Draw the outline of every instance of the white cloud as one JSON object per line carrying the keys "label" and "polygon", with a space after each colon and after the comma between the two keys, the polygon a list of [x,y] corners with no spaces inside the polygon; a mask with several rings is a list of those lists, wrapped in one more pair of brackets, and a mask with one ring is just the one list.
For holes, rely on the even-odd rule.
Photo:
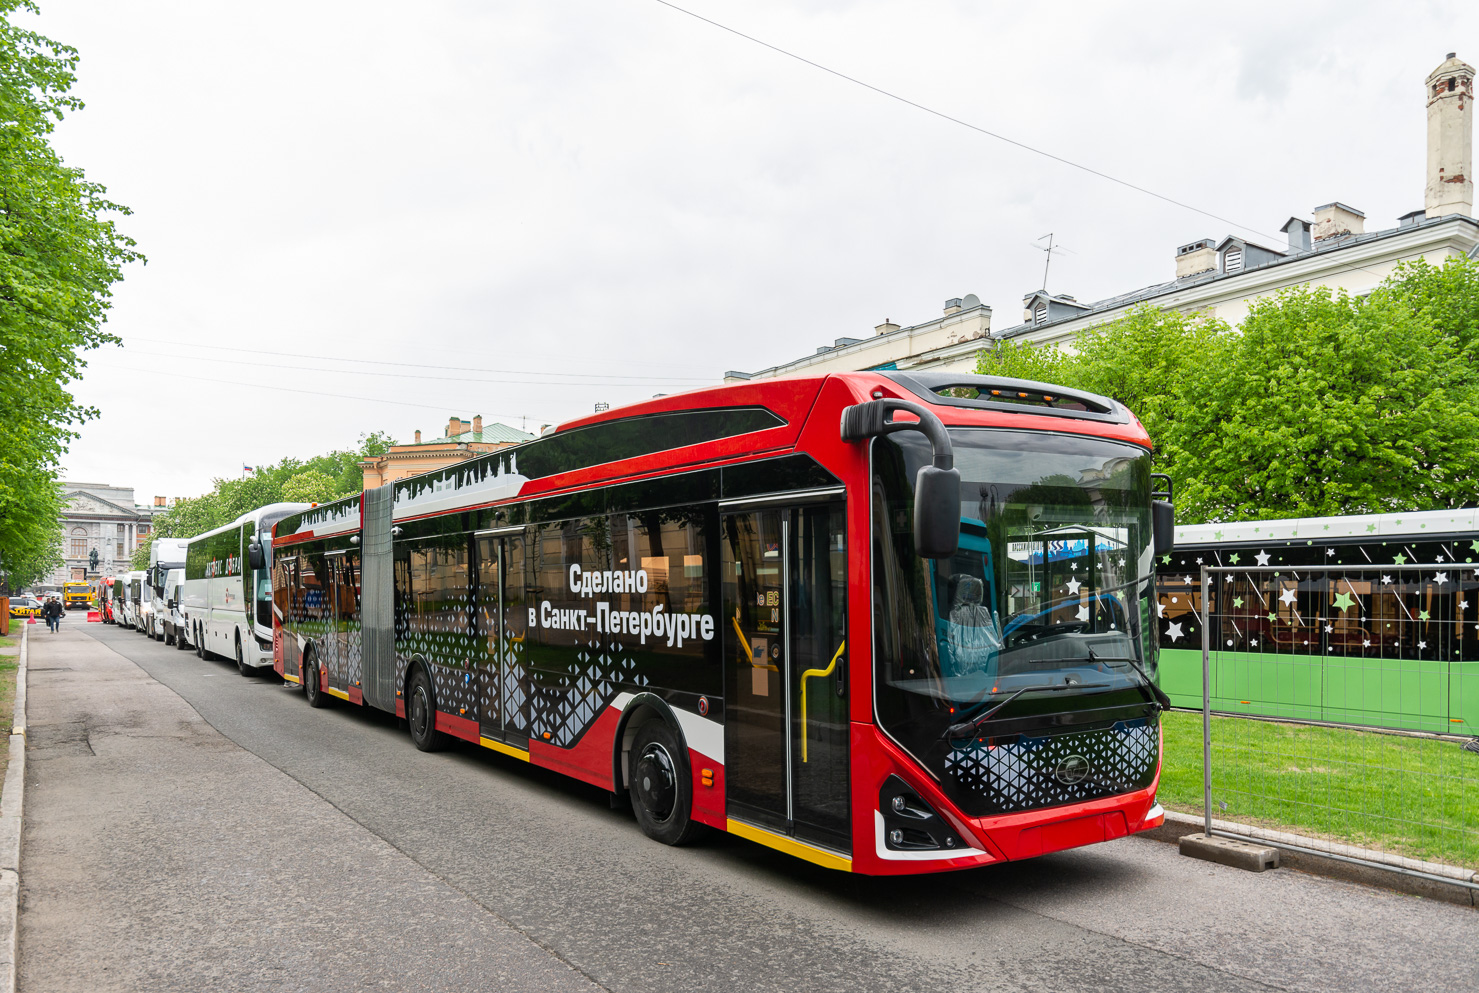
{"label": "white cloud", "polygon": [[[120,285],[110,329],[123,336],[259,348],[258,355],[188,350],[237,363],[203,362],[142,341],[95,356],[78,396],[104,410],[67,459],[71,476],[134,485],[142,494],[190,495],[248,465],[350,445],[366,430],[439,432],[448,414],[527,414],[534,425],[676,388],[658,376],[715,382],[726,369],[760,369],[891,318],[907,325],[933,317],[944,299],[973,291],[993,307],[998,328],[1017,322],[1021,295],[1039,284],[1043,256],[1028,245],[1048,230],[1076,253],[1055,261],[1050,288],[1092,300],[1169,278],[1175,245],[1229,228],[895,103],[647,0],[352,5],[306,0],[230,8],[188,3],[50,0],[40,26],[82,52],[80,92],[89,105],[57,132],[63,153],[136,211],[124,224],[151,260]],[[1474,34],[1470,7],[1357,5],[1244,5],[1237,17],[1196,5],[1002,4],[690,0],[692,9],[919,102],[1273,234],[1286,217],[1335,198],[1361,207],[1378,227],[1422,202],[1424,74]],[[470,384],[303,371],[328,365],[286,353],[653,377],[646,385],[552,386],[529,382]],[[322,398],[200,382],[204,378],[407,400],[424,408]]]}

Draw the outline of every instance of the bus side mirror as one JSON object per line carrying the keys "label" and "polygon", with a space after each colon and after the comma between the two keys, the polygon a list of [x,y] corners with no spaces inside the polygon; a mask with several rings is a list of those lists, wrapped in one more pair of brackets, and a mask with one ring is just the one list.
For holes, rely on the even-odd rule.
{"label": "bus side mirror", "polygon": [[248,544],[248,558],[250,567],[255,570],[259,570],[265,567],[265,558],[263,548],[259,541],[254,541]]}
{"label": "bus side mirror", "polygon": [[[874,400],[847,407],[842,411],[840,434],[843,441],[856,441],[903,431],[914,431],[924,434],[931,444],[933,465],[921,466],[916,477],[914,531],[916,554],[926,558],[948,558],[954,554],[958,545],[960,518],[960,474],[953,466],[953,449],[947,430],[935,414],[921,405],[899,399],[887,398]],[[891,416],[900,410],[918,418],[915,422],[895,422]]]}
{"label": "bus side mirror", "polygon": [[1174,541],[1174,507],[1171,502],[1163,500],[1152,500],[1152,518],[1154,553],[1158,556],[1169,554],[1172,550]]}
{"label": "bus side mirror", "polygon": [[922,466],[917,473],[915,491],[914,536],[917,554],[924,558],[939,559],[952,557],[957,550],[960,530],[960,473],[955,468],[942,469],[931,466]]}

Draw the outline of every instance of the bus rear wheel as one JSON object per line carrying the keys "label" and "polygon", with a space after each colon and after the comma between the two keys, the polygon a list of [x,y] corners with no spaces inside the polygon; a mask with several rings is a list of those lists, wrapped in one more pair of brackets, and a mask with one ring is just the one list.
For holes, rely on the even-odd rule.
{"label": "bus rear wheel", "polygon": [[701,833],[702,827],[691,818],[692,786],[685,750],[671,728],[663,720],[653,720],[640,727],[630,752],[629,791],[636,818],[644,834],[667,845],[683,845]]}
{"label": "bus rear wheel", "polygon": [[331,698],[323,689],[320,672],[316,659],[311,656],[306,659],[301,671],[302,680],[305,697],[310,707],[317,709],[327,706]]}
{"label": "bus rear wheel", "polygon": [[445,735],[435,729],[435,701],[430,680],[424,669],[418,666],[410,679],[407,697],[406,712],[412,742],[419,750],[427,752],[442,750],[446,745]]}
{"label": "bus rear wheel", "polygon": [[206,659],[207,655],[204,644],[203,633],[203,629],[201,625],[197,624],[195,628],[195,648],[197,657],[202,660]]}

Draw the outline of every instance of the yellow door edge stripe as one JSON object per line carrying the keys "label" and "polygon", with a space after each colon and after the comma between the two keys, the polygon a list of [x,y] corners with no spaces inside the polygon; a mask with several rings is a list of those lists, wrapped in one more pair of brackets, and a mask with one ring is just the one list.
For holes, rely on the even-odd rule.
{"label": "yellow door edge stripe", "polygon": [[849,872],[853,869],[851,859],[729,817],[726,830],[736,835],[830,869]]}
{"label": "yellow door edge stripe", "polygon": [[297,684],[301,684],[301,680],[299,677],[285,673],[283,676],[284,680],[290,682]]}
{"label": "yellow door edge stripe", "polygon": [[346,701],[350,700],[349,694],[347,692],[335,689],[331,687],[326,687],[325,691],[333,696]]}
{"label": "yellow door edge stripe", "polygon": [[485,748],[520,759],[527,762],[531,760],[529,751],[485,737],[480,737],[479,743]]}

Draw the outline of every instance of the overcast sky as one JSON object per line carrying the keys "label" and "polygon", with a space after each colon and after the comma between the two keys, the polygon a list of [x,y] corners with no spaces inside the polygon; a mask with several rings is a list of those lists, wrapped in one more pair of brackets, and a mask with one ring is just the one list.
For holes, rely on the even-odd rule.
{"label": "overcast sky", "polygon": [[[839,336],[864,336],[887,317],[906,326],[939,316],[945,298],[978,293],[1001,329],[1021,322],[1021,295],[1041,285],[1043,254],[1031,246],[1048,231],[1073,252],[1055,260],[1048,288],[1092,301],[1174,276],[1174,247],[1198,237],[1250,232],[1131,191],[874,94],[650,0],[467,0],[211,3],[198,0],[42,0],[41,31],[81,50],[79,93],[88,106],[58,129],[60,152],[135,212],[122,224],[148,258],[117,286],[109,327],[125,344],[94,353],[77,397],[102,409],[68,456],[66,478],[134,486],[138,498],[196,495],[247,466],[353,446],[366,431],[438,436],[453,413],[534,429],[614,405],[794,359]],[[1366,211],[1370,230],[1424,204],[1424,78],[1450,51],[1479,60],[1479,10],[1473,3],[1241,3],[1237,5],[1064,3],[805,0],[680,0],[678,5],[927,106],[1246,225],[1277,246],[1284,219],[1336,199]]]}

